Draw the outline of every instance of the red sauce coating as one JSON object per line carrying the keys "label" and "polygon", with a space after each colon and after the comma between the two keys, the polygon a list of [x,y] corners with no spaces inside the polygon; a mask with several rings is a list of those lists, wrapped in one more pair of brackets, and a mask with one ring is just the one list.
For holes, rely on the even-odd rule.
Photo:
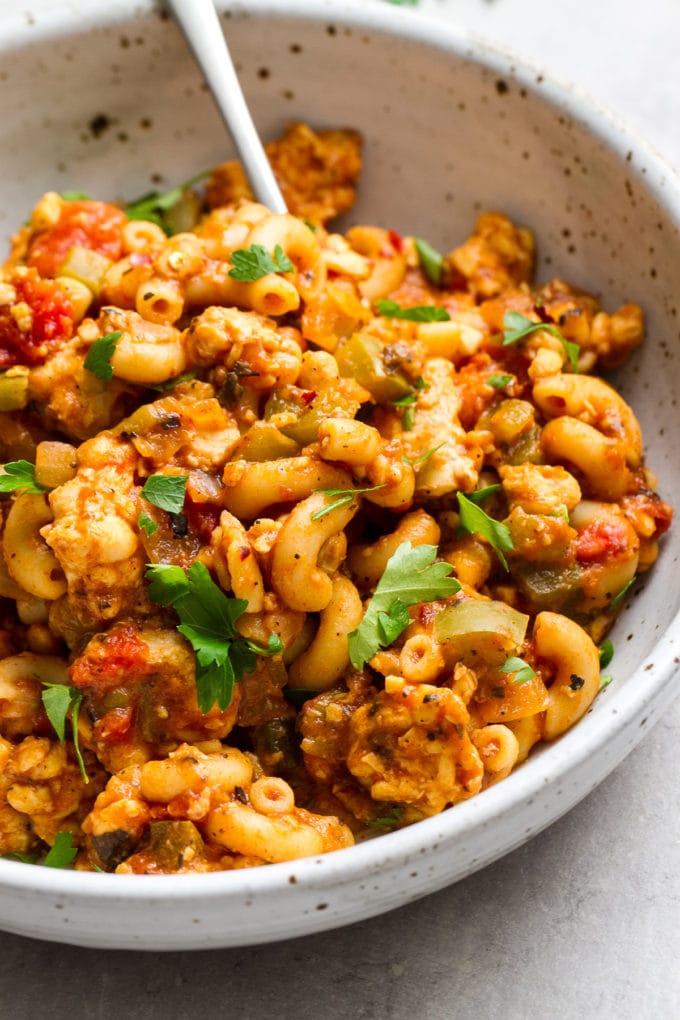
{"label": "red sauce coating", "polygon": [[629,539],[629,533],[625,524],[614,519],[599,519],[590,523],[580,532],[576,541],[576,559],[581,562],[600,561],[616,557],[627,550]]}
{"label": "red sauce coating", "polygon": [[27,260],[28,265],[36,267],[42,276],[51,277],[56,275],[72,247],[77,246],[92,250],[113,260],[120,259],[123,253],[122,228],[128,221],[124,213],[115,206],[108,203],[90,200],[65,203],[59,219],[56,225],[38,233],[30,243]]}
{"label": "red sauce coating", "polygon": [[31,328],[24,332],[10,310],[10,306],[0,307],[0,368],[4,369],[17,364],[32,366],[43,363],[53,348],[73,334],[73,307],[67,293],[56,281],[41,279],[35,270],[30,270],[15,277],[11,282],[17,293],[17,300],[14,306],[24,303],[30,308]]}

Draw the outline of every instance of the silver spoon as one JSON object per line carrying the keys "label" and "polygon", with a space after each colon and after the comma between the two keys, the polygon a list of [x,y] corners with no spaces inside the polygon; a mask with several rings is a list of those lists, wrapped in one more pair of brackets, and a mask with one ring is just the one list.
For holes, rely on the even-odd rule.
{"label": "silver spoon", "polygon": [[211,90],[213,97],[237,151],[256,199],[275,213],[287,213],[287,207],[266,155],[243,94],[214,5],[213,0],[167,0],[167,5],[181,29],[190,48]]}

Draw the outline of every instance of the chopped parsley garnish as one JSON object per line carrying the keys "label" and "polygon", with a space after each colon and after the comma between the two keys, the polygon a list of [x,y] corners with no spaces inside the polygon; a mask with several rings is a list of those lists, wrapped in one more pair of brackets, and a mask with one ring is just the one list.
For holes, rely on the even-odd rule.
{"label": "chopped parsley garnish", "polygon": [[117,331],[105,335],[95,340],[87,353],[84,363],[85,369],[104,381],[109,381],[113,376],[113,369],[111,361],[122,333]]}
{"label": "chopped parsley garnish", "polygon": [[487,540],[495,550],[504,568],[509,569],[504,553],[513,550],[514,546],[509,528],[504,524],[487,515],[470,497],[458,492],[457,497],[459,507],[460,525],[462,531],[472,534],[479,534]]}
{"label": "chopped parsley garnish", "polygon": [[148,387],[156,392],[165,393],[170,391],[183,382],[190,381],[196,378],[197,372],[195,369],[181,374],[170,379],[162,383]]}
{"label": "chopped parsley garnish", "polygon": [[26,493],[40,493],[49,491],[47,487],[41,485],[35,481],[35,466],[26,460],[19,460],[7,463],[1,468],[4,473],[0,474],[0,492],[6,493],[19,490]]}
{"label": "chopped parsley garnish", "polygon": [[267,647],[262,647],[241,635],[234,626],[247,607],[247,600],[227,597],[213,581],[205,565],[196,561],[187,571],[176,565],[153,564],[148,567],[145,575],[150,582],[148,593],[150,601],[163,606],[173,606],[181,621],[177,629],[190,643],[196,655],[196,678],[198,705],[205,715],[215,703],[224,711],[232,701],[234,683],[257,668],[257,655],[269,656],[281,652],[283,645],[278,635],[271,633]]}
{"label": "chopped parsley garnish", "polygon": [[629,590],[636,580],[636,576],[633,576],[621,590],[612,600],[609,605],[609,610],[614,610],[619,608],[623,602],[625,597]]}
{"label": "chopped parsley garnish", "polygon": [[157,507],[170,513],[178,513],[182,511],[184,504],[186,486],[188,479],[188,475],[169,475],[158,474],[148,477],[141,491],[142,497],[148,502]]}
{"label": "chopped parsley garnish", "polygon": [[41,693],[42,702],[47,716],[56,733],[61,744],[65,744],[65,726],[67,717],[70,709],[71,715],[72,737],[74,750],[84,782],[89,784],[89,779],[83,758],[79,742],[78,719],[83,700],[83,693],[74,687],[41,681],[45,689]]}
{"label": "chopped parsley garnish", "polygon": [[78,849],[72,845],[72,836],[70,832],[61,831],[56,834],[54,845],[51,848],[42,862],[44,866],[55,868],[67,868],[72,864],[78,853]]}
{"label": "chopped parsley garnish", "polygon": [[68,202],[87,201],[91,201],[91,196],[83,191],[75,190],[67,190],[60,192],[60,196],[63,200]]}
{"label": "chopped parsley garnish", "polygon": [[443,256],[438,252],[425,240],[416,238],[415,245],[421,267],[425,275],[430,282],[437,286],[441,285],[442,278]]}
{"label": "chopped parsley garnish", "polygon": [[450,321],[450,315],[445,308],[435,305],[419,305],[408,307],[404,307],[392,300],[378,300],[375,305],[376,310],[380,315],[392,318],[422,323]]}
{"label": "chopped parsley garnish", "polygon": [[600,665],[600,669],[605,669],[612,661],[614,654],[614,649],[612,641],[610,639],[606,639],[602,644],[599,649]]}
{"label": "chopped parsley garnish", "polygon": [[231,258],[232,266],[228,274],[231,278],[244,282],[252,282],[272,273],[281,273],[292,272],[295,267],[280,245],[275,246],[273,256],[262,245],[252,244],[246,249],[238,249],[232,252]]}
{"label": "chopped parsley garnish", "polygon": [[385,482],[378,485],[364,488],[342,489],[322,489],[316,491],[330,498],[334,498],[333,502],[312,514],[311,520],[319,520],[335,510],[345,506],[353,501],[354,498],[358,495],[379,490],[385,488]]}
{"label": "chopped parsley garnish", "polygon": [[521,658],[516,656],[512,656],[507,658],[503,665],[500,668],[500,672],[506,674],[515,674],[513,678],[513,683],[521,684],[525,683],[534,678],[537,674],[531,665]]}
{"label": "chopped parsley garnish", "polygon": [[28,864],[36,864],[39,859],[39,855],[35,853],[15,851],[11,851],[0,855],[0,859],[15,861]]}
{"label": "chopped parsley garnish", "polygon": [[609,674],[602,674],[600,677],[600,681],[599,692],[604,690],[611,684],[613,680],[613,676]]}
{"label": "chopped parsley garnish", "polygon": [[509,385],[513,380],[515,376],[508,374],[493,374],[487,378],[486,383],[494,389],[499,390],[503,389]]}
{"label": "chopped parsley garnish", "polygon": [[185,182],[163,193],[153,191],[146,194],[126,205],[124,211],[129,220],[141,220],[151,222],[160,227],[167,234],[171,234],[172,230],[165,216],[180,202],[185,191],[193,185],[208,176],[211,171],[205,171],[196,175]]}
{"label": "chopped parsley garnish", "polygon": [[140,512],[137,523],[140,529],[145,533],[147,537],[151,537],[158,529],[158,524],[145,512]]}
{"label": "chopped parsley garnish", "polygon": [[403,462],[413,467],[417,467],[426,461],[447,443],[443,442],[430,449],[415,459],[411,459],[404,455],[401,458]]}
{"label": "chopped parsley garnish", "polygon": [[503,338],[503,346],[515,345],[535,333],[541,331],[546,331],[560,340],[565,350],[571,367],[574,372],[578,372],[578,360],[580,352],[580,347],[577,343],[567,340],[559,329],[553,323],[536,322],[515,311],[506,311],[503,320],[504,331]]}
{"label": "chopped parsley garnish", "polygon": [[477,505],[481,504],[484,501],[491,495],[501,489],[502,487],[500,483],[495,483],[466,494],[467,499]]}
{"label": "chopped parsley garnish", "polygon": [[396,550],[390,559],[369,603],[362,621],[358,628],[349,634],[349,648],[352,665],[359,670],[382,648],[389,646],[410,623],[408,607],[417,603],[446,598],[458,592],[461,586],[457,580],[450,576],[453,568],[447,562],[434,562],[437,554],[437,546],[423,544],[412,549],[411,542],[403,542]]}
{"label": "chopped parsley garnish", "polygon": [[379,829],[391,828],[398,824],[401,820],[402,812],[402,808],[395,804],[387,815],[375,817],[367,822],[367,827]]}

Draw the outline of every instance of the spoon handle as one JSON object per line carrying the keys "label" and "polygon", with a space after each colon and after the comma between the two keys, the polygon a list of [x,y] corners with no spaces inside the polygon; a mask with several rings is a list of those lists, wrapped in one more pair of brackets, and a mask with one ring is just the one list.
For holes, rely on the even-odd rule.
{"label": "spoon handle", "polygon": [[229,132],[257,200],[276,213],[285,213],[287,208],[254,124],[239,82],[217,14],[212,0],[167,0],[167,4],[181,29],[191,50],[206,79],[224,122]]}

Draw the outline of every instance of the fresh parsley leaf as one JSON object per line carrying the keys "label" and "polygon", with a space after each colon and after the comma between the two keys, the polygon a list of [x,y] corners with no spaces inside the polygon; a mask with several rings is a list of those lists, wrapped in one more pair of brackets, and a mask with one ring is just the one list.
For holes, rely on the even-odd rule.
{"label": "fresh parsley leaf", "polygon": [[84,782],[89,784],[89,778],[82,755],[79,740],[78,719],[83,700],[83,694],[76,688],[62,684],[53,684],[45,681],[41,681],[45,689],[41,693],[42,702],[47,716],[55,731],[61,744],[65,743],[65,723],[70,709],[71,715],[72,738],[74,750]]}
{"label": "fresh parsley leaf", "polygon": [[523,684],[534,678],[537,674],[531,665],[521,658],[516,656],[512,656],[507,658],[503,665],[500,668],[500,672],[506,674],[515,674],[513,678],[513,683]]}
{"label": "fresh parsley leaf", "polygon": [[123,334],[119,330],[105,335],[95,340],[87,353],[83,367],[104,381],[109,381],[113,376],[113,368],[111,364],[111,360],[115,352],[118,341]]}
{"label": "fresh parsley leaf", "polygon": [[410,431],[413,429],[415,422],[415,406],[411,405],[406,407],[405,406],[402,416],[402,427],[404,431]]}
{"label": "fresh parsley leaf", "polygon": [[600,692],[604,690],[611,684],[613,680],[613,676],[609,674],[602,674],[600,677],[600,685],[598,691]]}
{"label": "fresh parsley leaf", "polygon": [[349,648],[352,665],[358,670],[374,656],[380,647],[388,647],[408,625],[410,618],[405,611],[406,607],[419,603],[447,597],[459,591],[461,586],[455,578],[451,577],[452,566],[445,562],[434,562],[437,554],[437,547],[432,545],[422,545],[412,548],[410,541],[400,544],[388,561],[384,572],[368,605],[362,621],[358,628],[349,634]]}
{"label": "fresh parsley leaf", "polygon": [[393,643],[411,622],[408,608],[400,599],[396,599],[391,605],[388,611],[379,613],[377,619],[377,628],[382,646],[386,647]]}
{"label": "fresh parsley leaf", "polygon": [[170,391],[183,382],[190,381],[196,378],[197,374],[197,370],[190,370],[162,383],[148,387],[156,392],[165,393]]}
{"label": "fresh parsley leaf", "polygon": [[435,447],[430,449],[415,459],[411,459],[404,455],[401,458],[403,462],[413,467],[416,467],[422,464],[441,448],[446,445],[444,441]]}
{"label": "fresh parsley leaf", "polygon": [[474,491],[467,494],[467,499],[477,505],[481,504],[484,501],[491,495],[502,488],[501,483],[495,483]]}
{"label": "fresh parsley leaf", "polygon": [[383,483],[378,485],[364,488],[344,489],[327,489],[315,490],[330,498],[336,497],[332,503],[315,512],[311,517],[312,520],[320,520],[331,512],[344,506],[352,502],[355,497],[362,494],[379,490],[384,488],[386,483]]}
{"label": "fresh parsley leaf", "polygon": [[505,525],[489,516],[467,496],[459,492],[457,496],[461,529],[470,534],[479,534],[487,540],[495,550],[504,568],[509,570],[504,552],[513,550],[514,546],[509,528]]}
{"label": "fresh parsley leaf", "polygon": [[612,661],[614,654],[614,648],[611,639],[606,639],[599,648],[600,664],[600,669],[605,669]]}
{"label": "fresh parsley leaf", "polygon": [[[380,829],[391,828],[400,822],[402,813],[402,808],[396,804],[387,815],[375,817],[367,822],[367,827]],[[389,1],[394,3],[394,0]]]}
{"label": "fresh parsley leaf", "polygon": [[66,868],[70,866],[75,859],[78,853],[78,849],[72,845],[72,836],[70,832],[59,831],[56,835],[54,844],[46,856],[43,862],[44,866],[55,868]]}
{"label": "fresh parsley leaf", "polygon": [[558,328],[553,324],[541,322],[536,322],[515,311],[506,311],[503,320],[504,331],[503,346],[515,345],[534,333],[540,331],[546,331],[560,340],[564,348],[573,371],[578,373],[578,360],[580,352],[580,346],[572,341],[567,340]]}
{"label": "fresh parsley leaf", "polygon": [[205,565],[196,561],[188,570],[173,565],[155,564],[148,567],[146,577],[150,581],[148,596],[152,602],[165,606],[173,606],[179,617],[178,631],[189,641],[196,655],[196,678],[198,705],[205,715],[215,703],[224,711],[232,701],[234,683],[255,670],[257,663],[256,655],[272,655],[281,651],[283,646],[279,636],[272,634],[265,649],[240,635],[234,625],[247,607],[246,600],[227,597],[213,581]]}
{"label": "fresh parsley leaf", "polygon": [[25,459],[6,463],[2,468],[3,474],[0,474],[0,492],[6,493],[19,490],[28,493],[39,493],[49,491],[46,487],[39,484],[35,481],[35,466]]}
{"label": "fresh parsley leaf", "polygon": [[182,511],[184,505],[186,485],[188,480],[188,475],[170,475],[156,474],[148,477],[141,491],[142,497],[148,502],[157,507],[170,513],[178,513]]}
{"label": "fresh parsley leaf", "polygon": [[232,252],[231,258],[232,266],[228,275],[232,278],[244,282],[253,282],[271,273],[281,273],[292,272],[295,267],[280,245],[276,245],[272,256],[262,245],[252,244],[246,249],[238,249]]}
{"label": "fresh parsley leaf", "polygon": [[61,192],[60,191],[60,196],[63,200],[68,202],[85,201],[90,201],[92,197],[83,191],[75,190],[66,190]]}
{"label": "fresh parsley leaf", "polygon": [[633,576],[615,597],[611,601],[609,605],[609,610],[614,610],[619,608],[623,602],[625,597],[629,590],[636,580],[636,576]]}
{"label": "fresh parsley leaf", "polygon": [[415,247],[418,255],[419,261],[425,275],[430,282],[437,286],[441,285],[442,278],[443,256],[437,251],[425,240],[416,238],[415,241]]}
{"label": "fresh parsley leaf", "polygon": [[514,376],[509,374],[495,374],[488,377],[486,381],[488,385],[497,390],[503,389],[513,381]]}
{"label": "fresh parsley leaf", "polygon": [[139,527],[146,535],[148,537],[152,536],[158,529],[158,524],[145,512],[140,512],[137,523]]}
{"label": "fresh parsley leaf", "polygon": [[36,864],[39,858],[38,854],[25,852],[13,851],[0,855],[0,859],[15,861],[28,864]]}
{"label": "fresh parsley leaf", "polygon": [[423,323],[449,321],[451,317],[445,308],[435,305],[419,305],[408,307],[404,307],[392,300],[378,300],[375,305],[376,310],[380,315],[397,319]]}
{"label": "fresh parsley leaf", "polygon": [[162,229],[167,234],[172,233],[165,214],[174,208],[180,201],[185,191],[193,185],[208,176],[211,171],[207,170],[198,174],[181,184],[163,193],[152,191],[129,203],[124,207],[124,211],[129,220],[142,220],[154,223]]}

